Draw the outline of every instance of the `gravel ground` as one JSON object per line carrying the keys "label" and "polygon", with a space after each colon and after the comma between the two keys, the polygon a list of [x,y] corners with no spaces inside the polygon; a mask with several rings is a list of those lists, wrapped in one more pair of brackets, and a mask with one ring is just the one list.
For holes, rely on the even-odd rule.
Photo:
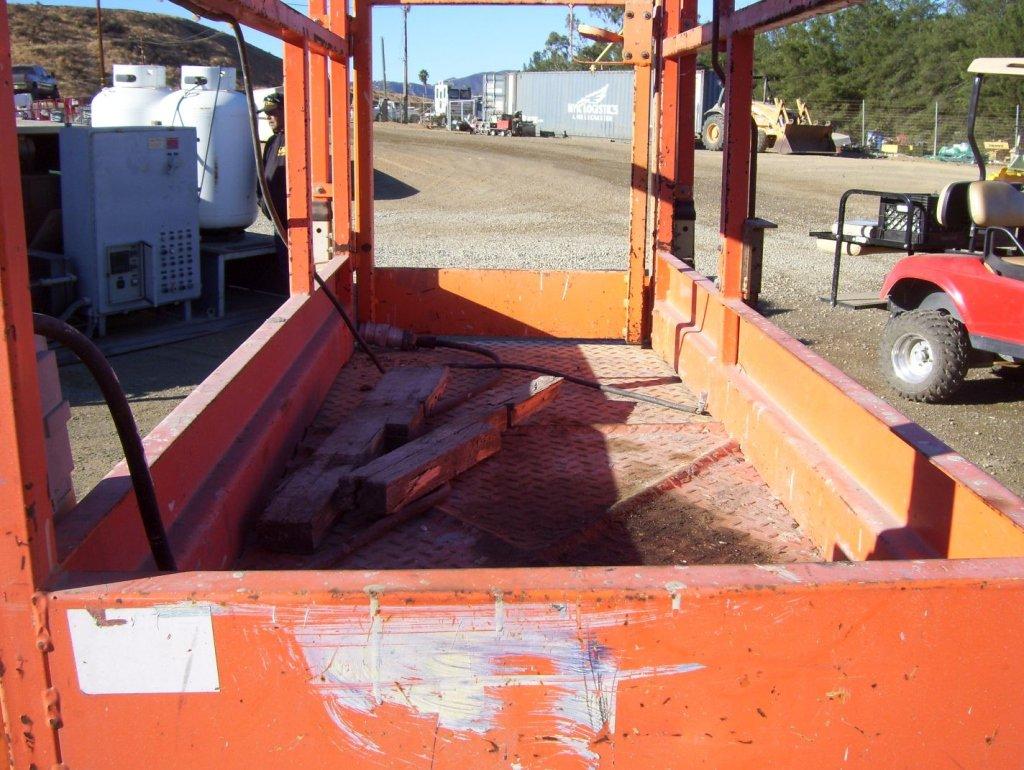
{"label": "gravel ground", "polygon": [[[383,265],[604,269],[625,267],[627,254],[629,143],[600,140],[485,137],[384,124],[376,129],[377,259]],[[1024,470],[1013,459],[1024,425],[1018,403],[1020,388],[977,369],[954,404],[918,405],[895,398],[877,370],[876,349],[887,314],[879,310],[831,310],[816,298],[828,289],[831,256],[817,251],[807,231],[826,228],[834,219],[839,195],[847,188],[860,187],[926,192],[937,191],[948,181],[970,177],[970,169],[929,162],[760,155],[758,214],[780,225],[767,235],[761,312],[1015,490],[1024,493]],[[188,342],[116,357],[112,361],[131,399],[142,432],[148,432],[253,330],[249,325]],[[73,408],[70,429],[76,464],[74,480],[79,497],[95,484],[122,455],[100,397],[80,366],[61,368],[62,383]],[[708,274],[716,270],[721,154],[701,151],[696,154],[697,241],[698,267]],[[842,287],[843,291],[876,291],[895,257],[885,255],[845,258]]]}
{"label": "gravel ground", "polygon": [[[583,139],[500,138],[428,131],[414,127],[380,126],[376,133],[378,262],[389,265],[410,265],[602,269],[624,267],[627,248],[629,144]],[[832,256],[818,251],[807,232],[826,228],[834,221],[840,193],[853,187],[936,193],[949,181],[972,178],[971,168],[926,161],[763,155],[759,159],[758,214],[780,225],[766,236],[762,313],[1020,494],[1024,492],[1024,470],[1014,459],[1024,423],[1018,404],[1021,387],[992,376],[988,370],[975,370],[953,404],[922,405],[898,399],[887,387],[877,365],[877,345],[888,314],[883,310],[832,310],[817,298],[828,291]],[[721,154],[698,150],[696,156],[697,266],[708,274],[716,272]],[[876,292],[896,257],[884,254],[844,258],[841,292]],[[872,214],[851,204],[849,216]]]}

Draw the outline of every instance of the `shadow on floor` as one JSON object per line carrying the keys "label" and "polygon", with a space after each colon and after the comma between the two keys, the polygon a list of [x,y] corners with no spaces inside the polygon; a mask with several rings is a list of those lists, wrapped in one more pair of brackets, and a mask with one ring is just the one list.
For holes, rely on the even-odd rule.
{"label": "shadow on floor", "polygon": [[418,189],[390,175],[375,168],[374,173],[374,200],[398,200],[407,198],[419,193]]}

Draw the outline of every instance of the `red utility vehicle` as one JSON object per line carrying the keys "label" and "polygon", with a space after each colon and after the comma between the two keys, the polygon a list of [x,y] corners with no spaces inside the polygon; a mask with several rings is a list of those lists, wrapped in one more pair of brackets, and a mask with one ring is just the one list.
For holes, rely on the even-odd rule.
{"label": "red utility vehicle", "polygon": [[968,70],[976,76],[968,113],[968,137],[979,171],[979,181],[954,182],[946,186],[940,195],[936,215],[940,224],[948,228],[962,227],[970,232],[967,249],[938,254],[914,254],[899,261],[886,278],[881,293],[892,313],[880,346],[880,365],[890,383],[902,396],[915,401],[937,402],[949,398],[961,387],[970,366],[998,364],[999,374],[1018,373],[1024,360],[1024,192],[1006,181],[986,181],[985,163],[974,133],[981,86],[986,75],[1024,75],[1024,58],[987,58],[974,60]]}

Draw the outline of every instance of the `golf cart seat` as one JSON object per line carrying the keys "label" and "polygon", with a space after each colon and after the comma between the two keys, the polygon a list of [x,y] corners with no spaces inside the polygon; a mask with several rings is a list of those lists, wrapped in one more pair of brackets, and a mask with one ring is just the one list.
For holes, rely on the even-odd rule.
{"label": "golf cart seat", "polygon": [[972,224],[968,201],[968,191],[973,183],[969,181],[958,181],[947,184],[940,193],[936,209],[936,219],[940,225],[952,229],[968,230]]}
{"label": "golf cart seat", "polygon": [[999,227],[1013,229],[1024,227],[1024,194],[1008,183],[997,181],[976,181],[969,184],[968,200],[971,218],[978,227]]}
{"label": "golf cart seat", "polygon": [[[999,275],[1024,281],[1024,251],[1018,239],[1020,229],[1024,227],[1024,193],[1007,183],[998,181],[977,181],[969,184],[968,201],[972,221],[980,228],[992,228],[986,235],[985,263]],[[1005,233],[1016,249],[1017,255],[998,254],[993,246],[994,236],[999,231]]]}

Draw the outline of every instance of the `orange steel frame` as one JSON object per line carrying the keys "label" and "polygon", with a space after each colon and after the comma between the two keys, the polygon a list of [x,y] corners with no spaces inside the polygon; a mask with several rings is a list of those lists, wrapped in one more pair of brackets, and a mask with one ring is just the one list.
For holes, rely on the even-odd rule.
{"label": "orange steel frame", "polygon": [[[373,248],[371,12],[395,0],[311,0],[308,19],[277,0],[190,0],[189,6],[284,39],[292,298],[146,438],[145,444],[180,573],[154,574],[123,463],[63,519],[55,519],[48,498],[19,185],[0,186],[0,567],[5,575],[0,630],[3,748],[17,768],[358,766],[442,768],[644,766],[1011,766],[1024,754],[1024,667],[1017,649],[1024,632],[1024,511],[1020,500],[745,306],[739,297],[743,226],[748,213],[751,76],[754,33],[844,6],[847,0],[764,0],[739,10],[722,1],[720,36],[728,61],[719,290],[671,254],[673,206],[693,198],[693,100],[696,53],[711,42],[710,25],[697,26],[693,0],[626,0],[625,51],[637,67],[628,269],[622,272],[374,270]],[[709,392],[709,405],[774,492],[831,558],[861,563],[787,566],[382,572],[229,572],[248,517],[267,492],[354,346],[313,279],[314,268],[360,316],[446,333],[645,340],[696,389]],[[164,667],[153,655],[164,635],[138,636],[148,617],[210,626],[218,685],[204,690],[86,691],[71,618],[85,614],[97,634],[129,640],[119,653],[124,664],[143,659],[143,680]],[[0,166],[12,176],[17,163],[6,3],[0,0]],[[318,204],[330,204],[333,245],[327,263],[314,265],[310,221]],[[328,678],[339,672],[362,686],[354,692]],[[408,674],[385,680],[396,664]]]}

